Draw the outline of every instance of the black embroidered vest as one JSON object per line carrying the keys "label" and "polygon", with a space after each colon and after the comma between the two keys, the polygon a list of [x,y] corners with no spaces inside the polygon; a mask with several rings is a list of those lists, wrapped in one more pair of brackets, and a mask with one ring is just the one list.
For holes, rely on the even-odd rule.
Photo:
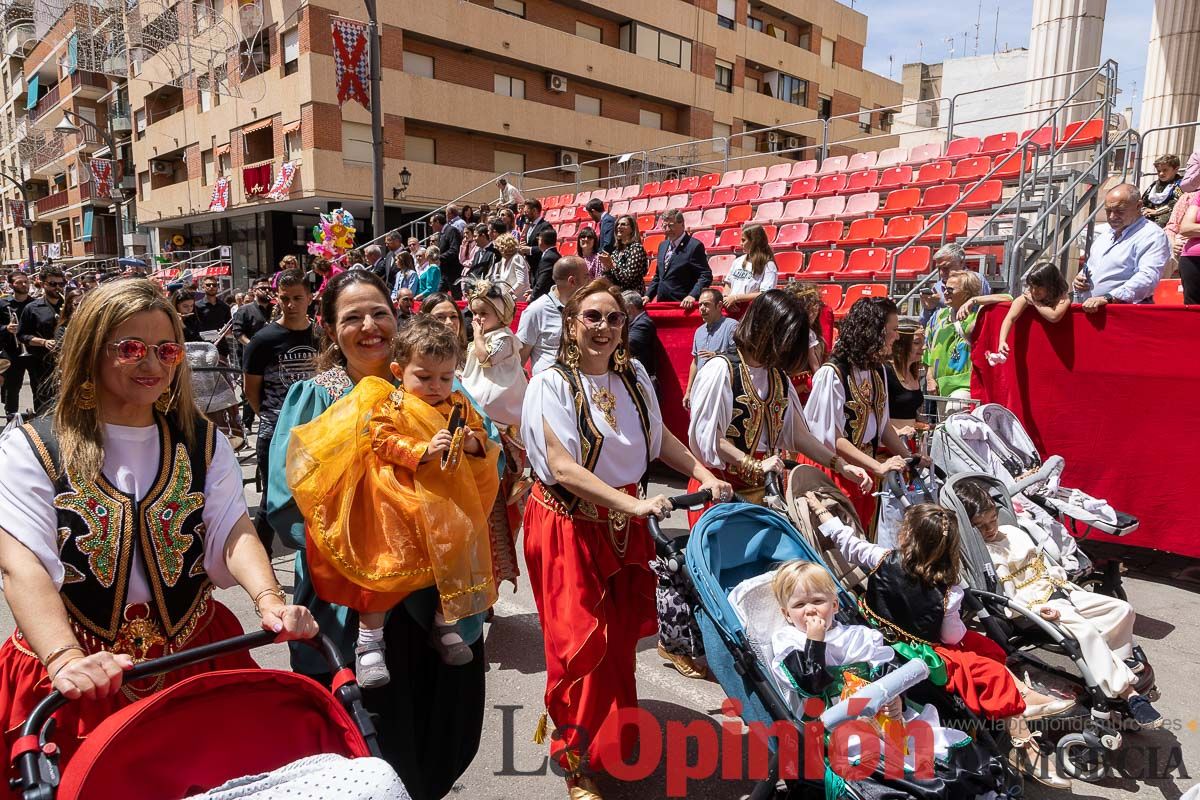
{"label": "black embroidered vest", "polygon": [[49,417],[40,417],[21,428],[54,486],[59,552],[65,573],[61,596],[73,622],[106,644],[113,644],[124,621],[135,544],[142,557],[152,600],[168,640],[189,630],[212,585],[204,567],[206,529],[202,519],[207,471],[214,451],[216,426],[201,418],[196,425],[197,448],[189,455],[182,434],[163,417],[158,417],[159,463],[156,479],[141,501],[116,489],[103,475],[88,481],[63,470],[58,440]]}
{"label": "black embroidered vest", "polygon": [[[883,416],[887,401],[886,376],[882,366],[868,370],[868,382],[863,386],[852,381],[852,367],[846,362],[836,358],[829,361],[842,384],[845,398],[844,412],[846,420],[843,436],[856,448],[873,456],[878,448],[883,429]],[[875,417],[875,433],[870,441],[864,440],[870,417]]]}
{"label": "black embroidered vest", "polygon": [[931,644],[940,644],[942,623],[945,613],[946,591],[940,588],[926,586],[904,570],[898,550],[891,550],[870,574],[866,593],[863,601],[867,615],[879,623],[890,640],[922,640]]}
{"label": "black embroidered vest", "polygon": [[[579,372],[557,361],[550,369],[561,375],[570,387],[574,403],[581,446],[582,466],[591,473],[599,461],[604,438],[593,421],[587,396]],[[616,374],[635,405],[649,455],[651,438],[648,403],[636,378],[635,371],[631,368]],[[564,506],[568,514],[573,514],[581,499],[559,485],[544,485],[547,491]]]}
{"label": "black embroidered vest", "polygon": [[784,419],[789,405],[788,382],[786,374],[782,369],[768,368],[769,391],[765,399],[759,398],[748,370],[740,357],[715,356],[726,362],[729,369],[733,401],[733,414],[724,436],[742,452],[752,455],[757,454],[765,426],[768,456],[776,454],[778,442],[784,426]]}

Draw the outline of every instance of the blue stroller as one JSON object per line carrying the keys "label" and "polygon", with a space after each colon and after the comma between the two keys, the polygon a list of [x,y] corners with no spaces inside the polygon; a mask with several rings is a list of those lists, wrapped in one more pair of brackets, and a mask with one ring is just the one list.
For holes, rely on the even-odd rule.
{"label": "blue stroller", "polygon": [[[798,558],[829,566],[784,515],[763,507],[739,501],[711,507],[692,529],[684,554],[676,542],[667,538],[652,518],[650,527],[661,557],[693,586],[700,605],[696,614],[710,669],[730,699],[740,704],[743,721],[769,727],[777,721],[802,725],[771,674],[768,647],[733,607],[729,595],[744,581],[768,573],[782,562]],[[903,777],[890,777],[877,768],[868,779],[843,782],[828,772],[826,780],[783,780],[786,789],[780,789],[780,755],[776,742],[770,739],[769,775],[757,784],[751,800],[801,797],[813,791],[860,800],[885,797],[942,798],[974,797],[992,792],[1013,797],[1021,793],[1021,778],[1010,770],[981,721],[966,720],[977,739],[956,750],[949,764],[937,763],[933,780],[918,780],[906,771]],[[915,660],[855,693],[874,698],[857,716],[870,717],[888,700],[919,684],[920,690],[935,689],[925,680],[929,668]],[[852,597],[839,582],[840,606],[837,618],[843,623],[863,624]],[[820,716],[827,732],[851,717],[843,701]],[[944,691],[934,690],[946,702],[937,704],[943,719],[963,713]],[[687,508],[709,501],[707,492],[672,499],[675,508]],[[803,763],[805,747],[800,746],[798,775],[812,775]]]}

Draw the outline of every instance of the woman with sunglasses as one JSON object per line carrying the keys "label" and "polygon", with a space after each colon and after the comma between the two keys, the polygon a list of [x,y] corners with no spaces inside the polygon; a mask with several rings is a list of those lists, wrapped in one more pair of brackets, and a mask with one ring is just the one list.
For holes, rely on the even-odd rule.
{"label": "woman with sunglasses", "polygon": [[716,478],[665,428],[651,380],[642,366],[629,357],[627,312],[620,290],[605,280],[595,280],[573,293],[563,309],[564,330],[556,364],[534,376],[527,390],[522,413],[522,434],[536,481],[524,518],[526,563],[543,631],[547,675],[545,706],[559,733],[552,741],[552,755],[566,771],[570,798],[592,800],[601,796],[589,773],[604,772],[603,753],[629,756],[637,728],[625,726],[619,744],[613,736],[617,712],[631,712],[637,705],[634,665],[637,641],[656,632],[655,578],[648,565],[656,557],[645,517],[666,518],[671,507],[666,496],[638,497],[638,483],[656,458],[691,478],[721,501],[732,497],[730,485]]}
{"label": "woman with sunglasses", "polygon": [[594,279],[602,276],[605,266],[600,257],[601,253],[599,249],[598,238],[595,230],[589,227],[585,227],[579,231],[577,238],[578,254],[584,261],[587,267],[590,278]]}
{"label": "woman with sunglasses", "polygon": [[198,672],[255,666],[246,653],[222,657],[154,679],[126,684],[121,677],[134,663],[242,634],[236,617],[212,596],[214,587],[241,584],[261,615],[263,628],[278,633],[281,640],[313,637],[318,628],[308,609],[288,603],[247,514],[240,468],[227,439],[195,410],[178,313],[149,280],[129,279],[105,284],[87,296],[67,329],[57,367],[61,391],[53,409],[0,442],[6,480],[0,482],[0,575],[18,630],[0,648],[0,708],[9,746],[34,705],[55,689],[74,701],[85,696],[90,702],[69,704],[57,713],[59,733],[54,739],[66,760],[92,728],[116,709]]}
{"label": "woman with sunglasses", "polygon": [[616,220],[615,228],[616,248],[612,254],[601,253],[599,258],[603,268],[601,276],[616,284],[621,290],[633,290],[643,294],[645,290],[645,277],[648,271],[648,258],[642,242],[636,219],[630,215],[623,215]]}

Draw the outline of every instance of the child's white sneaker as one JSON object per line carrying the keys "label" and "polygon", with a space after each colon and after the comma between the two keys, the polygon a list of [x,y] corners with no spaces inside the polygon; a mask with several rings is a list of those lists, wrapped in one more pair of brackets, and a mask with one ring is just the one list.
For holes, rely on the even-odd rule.
{"label": "child's white sneaker", "polygon": [[390,675],[386,663],[384,642],[368,642],[355,646],[355,671],[358,684],[365,689],[373,689],[385,686],[390,682]]}

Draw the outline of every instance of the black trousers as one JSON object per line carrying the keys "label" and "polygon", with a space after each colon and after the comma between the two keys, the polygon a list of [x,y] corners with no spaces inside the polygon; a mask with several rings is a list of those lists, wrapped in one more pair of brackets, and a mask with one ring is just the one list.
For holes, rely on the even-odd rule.
{"label": "black trousers", "polygon": [[1179,261],[1179,271],[1184,296],[1183,301],[1185,305],[1195,305],[1200,304],[1200,257],[1194,256],[1180,256]]}
{"label": "black trousers", "polygon": [[21,355],[11,359],[11,364],[3,376],[2,396],[5,415],[11,416],[19,412],[20,395],[28,368],[28,356]]}
{"label": "black trousers", "polygon": [[46,355],[30,355],[28,367],[33,398],[35,414],[40,415],[52,404],[55,394],[55,388],[53,384],[53,360]]}
{"label": "black trousers", "polygon": [[256,446],[256,457],[258,472],[258,480],[261,490],[259,509],[255,517],[255,525],[256,531],[269,557],[272,555],[275,533],[268,519],[266,509],[266,498],[269,474],[271,436],[264,437],[260,432]]}

